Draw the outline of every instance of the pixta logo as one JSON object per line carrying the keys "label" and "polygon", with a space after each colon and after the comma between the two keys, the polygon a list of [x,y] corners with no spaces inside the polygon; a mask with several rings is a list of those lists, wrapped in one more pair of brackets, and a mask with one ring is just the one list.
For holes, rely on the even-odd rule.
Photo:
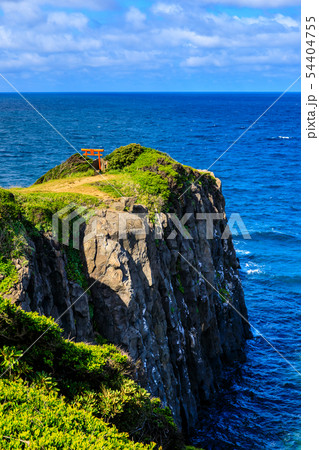
{"label": "pixta logo", "polygon": [[[59,241],[59,237],[61,237],[63,245],[70,246],[70,238],[72,235],[72,244],[73,248],[78,249],[80,248],[80,228],[82,224],[86,223],[90,218],[94,216],[94,210],[91,210],[84,206],[79,206],[74,203],[70,203],[69,205],[60,210],[52,216],[52,225],[53,239],[57,242]],[[86,242],[95,235],[94,224],[93,225],[93,231],[85,237]]]}
{"label": "pixta logo", "polygon": [[[69,246],[71,237],[73,249],[80,249],[80,233],[81,225],[88,222],[89,219],[94,218],[90,224],[89,232],[84,235],[83,244],[93,238],[101,238],[104,243],[103,231],[97,236],[97,229],[103,230],[103,223],[106,219],[95,215],[95,211],[83,206],[78,206],[74,203],[71,203],[64,208],[60,210],[52,216],[52,221],[53,239],[58,242],[59,240],[64,245]],[[222,232],[219,236],[220,239],[227,240],[232,235],[237,236],[241,235],[245,239],[252,239],[243,221],[239,214],[232,213],[227,223],[225,223],[225,218],[223,213],[198,213],[194,215],[191,213],[186,213],[180,220],[174,213],[166,213],[165,216],[174,227],[170,229],[170,233],[165,239],[171,240],[175,240],[178,234],[187,240],[192,240],[193,237],[187,225],[191,218],[196,221],[204,221],[206,230],[206,239],[213,239],[218,236],[215,227],[220,221],[224,222]],[[144,239],[150,232],[150,219],[147,213],[138,213],[118,212],[117,222],[113,223],[115,232],[112,238],[113,240],[116,235],[119,240],[127,239],[129,235],[134,235],[136,239]],[[154,238],[158,240],[164,239],[164,232],[160,213],[155,215],[155,220],[153,220],[153,227]],[[98,227],[98,220],[103,222]]]}

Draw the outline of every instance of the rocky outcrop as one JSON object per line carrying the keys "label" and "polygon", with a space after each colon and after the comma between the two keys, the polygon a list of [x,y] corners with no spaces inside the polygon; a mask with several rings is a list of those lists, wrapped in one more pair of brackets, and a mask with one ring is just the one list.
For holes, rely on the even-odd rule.
{"label": "rocky outcrop", "polygon": [[[81,257],[90,289],[87,294],[76,282],[68,280],[66,269],[67,256],[49,233],[28,241],[32,251],[27,265],[19,267],[20,282],[10,294],[23,308],[58,318],[67,336],[80,340],[93,341],[96,332],[128,352],[137,364],[140,383],[172,409],[176,422],[185,429],[195,425],[199,405],[212,397],[218,385],[218,380],[224,364],[244,359],[244,344],[250,334],[249,327],[243,317],[247,317],[242,287],[238,274],[238,263],[231,237],[222,240],[226,225],[225,204],[218,179],[217,182],[191,186],[189,190],[176,204],[175,211],[178,218],[187,217],[186,227],[180,233],[175,216],[163,212],[149,220],[142,215],[147,211],[140,205],[133,205],[123,199],[114,209],[98,209],[82,231]],[[214,222],[213,233],[208,220],[203,218],[202,213],[220,213],[220,219]]]}

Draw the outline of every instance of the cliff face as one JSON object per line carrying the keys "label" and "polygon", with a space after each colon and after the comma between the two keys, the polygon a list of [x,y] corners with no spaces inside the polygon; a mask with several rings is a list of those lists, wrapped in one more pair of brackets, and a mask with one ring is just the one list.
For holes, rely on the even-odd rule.
{"label": "cliff face", "polygon": [[[89,286],[93,283],[88,293],[77,283],[67,278],[67,255],[59,244],[52,239],[52,234],[47,233],[28,240],[32,250],[27,265],[21,266],[19,260],[15,261],[20,281],[9,295],[26,310],[33,310],[57,318],[69,308],[59,321],[67,336],[78,340],[93,341],[96,332],[128,352],[137,363],[139,382],[172,409],[176,422],[185,429],[194,425],[200,403],[208,401],[214,393],[223,364],[244,358],[243,344],[250,333],[248,325],[233,308],[230,303],[245,317],[247,316],[242,287],[238,274],[238,264],[231,237],[226,240],[221,238],[226,226],[225,204],[218,179],[216,183],[204,183],[200,186],[194,185],[175,207],[178,218],[190,213],[183,236],[176,228],[174,217],[161,212],[155,221],[148,221],[149,231],[144,233],[140,213],[145,212],[142,206],[132,205],[123,198],[113,209],[99,209],[84,227],[81,234],[81,257]],[[214,222],[214,234],[207,236],[207,221],[195,217],[197,213],[222,213],[222,219]],[[123,225],[123,219],[127,226],[127,235],[119,235],[119,220]],[[140,227],[140,233],[133,232]]]}

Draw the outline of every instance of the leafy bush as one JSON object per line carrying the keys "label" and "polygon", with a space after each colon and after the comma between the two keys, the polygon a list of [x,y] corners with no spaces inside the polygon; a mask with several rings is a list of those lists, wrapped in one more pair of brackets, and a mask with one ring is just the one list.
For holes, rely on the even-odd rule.
{"label": "leafy bush", "polygon": [[[56,420],[50,412],[48,422],[44,419],[43,435],[27,424],[27,419],[21,422],[21,428],[15,423],[6,435],[15,438],[37,443],[33,448],[40,448],[45,439],[53,439],[51,448],[76,448],[77,438],[77,431],[74,435],[74,442],[68,434],[67,440],[69,447],[54,447],[59,441],[60,431],[65,428],[66,434],[70,432],[68,419],[62,420],[60,413],[63,404],[67,415],[73,416],[74,411],[78,411],[80,415],[74,418],[75,430],[81,431],[83,423],[82,417],[86,414],[101,420],[101,424],[106,423],[115,425],[119,431],[127,432],[132,439],[146,443],[154,441],[165,449],[183,449],[183,441],[173,421],[169,408],[161,408],[160,400],[151,398],[150,394],[133,381],[130,377],[136,369],[127,355],[123,354],[112,344],[94,345],[73,342],[62,338],[61,330],[53,320],[34,312],[26,312],[0,297],[0,366],[5,372],[4,376],[17,383],[16,390],[33,388],[40,391],[39,396],[48,395],[52,406],[52,411],[56,411]],[[19,445],[11,438],[4,448],[20,448],[8,445]],[[0,426],[7,430],[8,421],[0,419]],[[91,430],[90,426],[86,431],[90,437]],[[49,422],[52,429],[48,431]],[[34,391],[35,398],[39,395]],[[10,395],[15,395],[12,390]],[[45,433],[51,433],[51,437]]]}
{"label": "leafy bush", "polygon": [[63,396],[59,396],[56,391],[29,385],[21,380],[14,381],[0,380],[0,433],[2,437],[1,448],[4,450],[19,449],[23,448],[36,450],[41,449],[68,449],[81,450],[98,449],[131,450],[154,449],[156,444],[145,445],[131,441],[127,433],[119,433],[115,427],[106,423],[102,420],[93,416],[89,411],[79,409],[76,405],[69,404]]}
{"label": "leafy bush", "polygon": [[136,440],[146,442],[150,441],[150,436],[160,445],[164,446],[164,448],[183,448],[183,440],[175,425],[169,408],[160,408],[160,399],[151,399],[149,393],[131,380],[127,378],[122,384],[119,390],[110,390],[102,388],[99,398],[99,408],[104,419],[115,424],[120,431],[130,430],[130,435]]}
{"label": "leafy bush", "polygon": [[16,203],[15,200],[14,195],[10,192],[4,189],[0,188],[0,223],[3,225],[8,222],[12,222],[19,219],[20,215],[20,209]]}
{"label": "leafy bush", "polygon": [[11,260],[6,258],[2,256],[0,256],[0,293],[5,293],[9,291],[14,285],[14,284],[18,282],[18,274],[16,269],[15,266]]}
{"label": "leafy bush", "polygon": [[[126,196],[136,196],[138,201],[146,206],[152,211],[160,211],[170,198],[172,194],[172,187],[182,187],[182,182],[179,174],[174,168],[174,166],[183,167],[166,154],[150,148],[143,147],[138,144],[132,144],[117,149],[107,156],[108,162],[108,172],[117,176],[111,181],[122,194]],[[117,196],[110,191],[110,187],[102,182],[98,182],[99,188],[105,192],[109,193],[113,198]]]}
{"label": "leafy bush", "polygon": [[107,155],[104,159],[108,161],[108,170],[119,170],[132,164],[136,160],[139,155],[145,151],[145,148],[138,144],[131,144],[129,145],[120,147],[112,152],[111,154]]}

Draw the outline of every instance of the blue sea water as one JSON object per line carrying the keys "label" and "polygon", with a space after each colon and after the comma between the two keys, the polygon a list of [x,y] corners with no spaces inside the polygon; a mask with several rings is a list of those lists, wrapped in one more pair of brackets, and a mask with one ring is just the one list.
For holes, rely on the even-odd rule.
{"label": "blue sea water", "polygon": [[[251,236],[251,241],[239,236],[233,236],[241,267],[241,274],[250,321],[289,362],[300,371],[300,94],[287,93],[210,169],[222,180],[227,214],[239,213]],[[95,147],[104,147],[108,152],[122,145],[135,142],[167,152],[174,158],[186,164],[202,169],[208,168],[279,95],[275,93],[250,93],[244,94],[213,93],[209,94],[26,94],[27,98],[76,149]],[[300,445],[300,375],[256,332],[255,337],[247,342],[247,362],[230,369],[214,402],[203,410],[200,420],[192,436],[193,443],[206,449],[298,449]],[[45,172],[75,152],[18,94],[0,94],[0,160],[1,164],[0,185],[4,187],[29,185]]]}

